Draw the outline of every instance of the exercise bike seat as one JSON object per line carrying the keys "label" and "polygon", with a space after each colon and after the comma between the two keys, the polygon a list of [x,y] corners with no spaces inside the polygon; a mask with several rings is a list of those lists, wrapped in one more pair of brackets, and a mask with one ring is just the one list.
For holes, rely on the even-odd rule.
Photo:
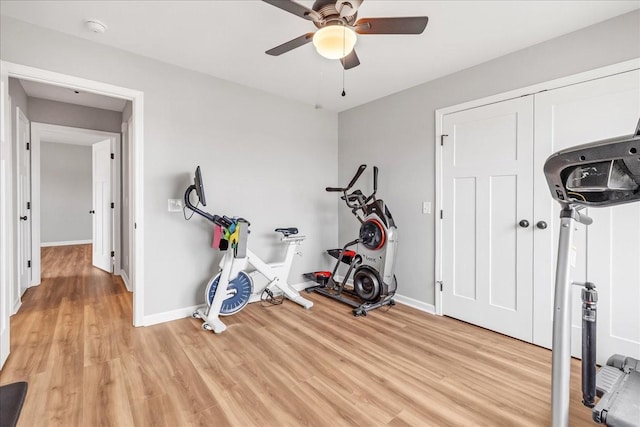
{"label": "exercise bike seat", "polygon": [[298,229],[294,227],[290,227],[288,228],[277,228],[273,231],[278,232],[279,232],[283,234],[283,237],[287,237],[291,235],[295,235],[298,233]]}

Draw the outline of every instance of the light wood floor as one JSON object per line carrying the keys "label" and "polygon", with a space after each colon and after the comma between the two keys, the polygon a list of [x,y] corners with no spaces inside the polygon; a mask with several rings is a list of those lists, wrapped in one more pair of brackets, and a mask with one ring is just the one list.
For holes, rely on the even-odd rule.
{"label": "light wood floor", "polygon": [[[254,303],[239,313],[225,319],[230,328],[220,336],[201,331],[199,320],[186,319],[144,328],[132,328],[132,299],[120,280],[91,267],[89,246],[43,248],[43,283],[25,293],[21,310],[11,320],[11,355],[0,375],[0,384],[21,380],[29,381],[29,390],[19,426],[129,426],[343,426],[473,426],[542,426],[549,425],[550,351],[448,318],[429,315],[401,305],[360,318],[353,318],[348,307],[315,294],[309,297],[316,303],[310,311],[291,303],[266,308]],[[580,405],[578,363],[573,363],[571,426],[591,425],[589,411]]]}

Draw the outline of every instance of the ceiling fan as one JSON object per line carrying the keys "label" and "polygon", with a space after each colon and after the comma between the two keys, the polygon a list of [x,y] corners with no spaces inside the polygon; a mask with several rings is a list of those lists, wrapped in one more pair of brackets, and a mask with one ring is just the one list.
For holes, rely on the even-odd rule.
{"label": "ceiling fan", "polygon": [[314,32],[307,33],[271,49],[266,51],[268,55],[277,56],[313,41],[318,53],[330,59],[340,59],[344,69],[350,69],[358,66],[360,62],[354,48],[357,38],[356,33],[361,35],[372,34],[422,34],[428,22],[428,17],[424,16],[414,17],[397,17],[363,18],[357,20],[357,11],[364,0],[316,0],[310,9],[301,4],[291,0],[262,0],[265,2],[302,18],[312,21],[318,30]]}

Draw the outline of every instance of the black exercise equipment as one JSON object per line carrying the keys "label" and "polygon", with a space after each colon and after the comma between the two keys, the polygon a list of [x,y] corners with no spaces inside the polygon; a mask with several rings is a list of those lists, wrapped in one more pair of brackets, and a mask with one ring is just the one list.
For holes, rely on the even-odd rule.
{"label": "black exercise equipment", "polygon": [[[348,243],[341,249],[331,249],[326,252],[337,260],[332,272],[321,271],[304,274],[306,278],[320,285],[308,288],[306,292],[315,292],[350,305],[355,316],[366,315],[368,311],[387,305],[391,306],[395,304],[393,298],[398,284],[394,272],[397,247],[397,228],[390,212],[383,201],[376,198],[377,186],[378,168],[374,166],[373,173],[373,191],[369,196],[365,196],[360,189],[349,192],[367,167],[363,163],[345,188],[327,187],[327,192],[341,192],[344,201],[361,224],[358,238]],[[342,281],[337,280],[336,275],[341,264],[348,265],[348,269]],[[355,250],[347,249],[355,245]]]}

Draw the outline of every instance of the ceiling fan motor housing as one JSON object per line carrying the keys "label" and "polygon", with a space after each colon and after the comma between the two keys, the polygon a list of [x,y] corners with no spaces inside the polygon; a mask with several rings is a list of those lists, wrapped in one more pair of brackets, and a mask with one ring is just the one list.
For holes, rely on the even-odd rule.
{"label": "ceiling fan motor housing", "polygon": [[352,15],[348,16],[341,16],[341,15],[337,7],[343,8],[351,8],[351,6],[347,6],[347,4],[352,5],[357,9],[354,3],[360,4],[362,0],[355,1],[341,0],[336,1],[334,0],[316,0],[311,8],[322,16],[322,21],[314,23],[317,28],[321,28],[327,25],[346,24],[350,26],[353,26],[357,18],[357,11],[354,11]]}

